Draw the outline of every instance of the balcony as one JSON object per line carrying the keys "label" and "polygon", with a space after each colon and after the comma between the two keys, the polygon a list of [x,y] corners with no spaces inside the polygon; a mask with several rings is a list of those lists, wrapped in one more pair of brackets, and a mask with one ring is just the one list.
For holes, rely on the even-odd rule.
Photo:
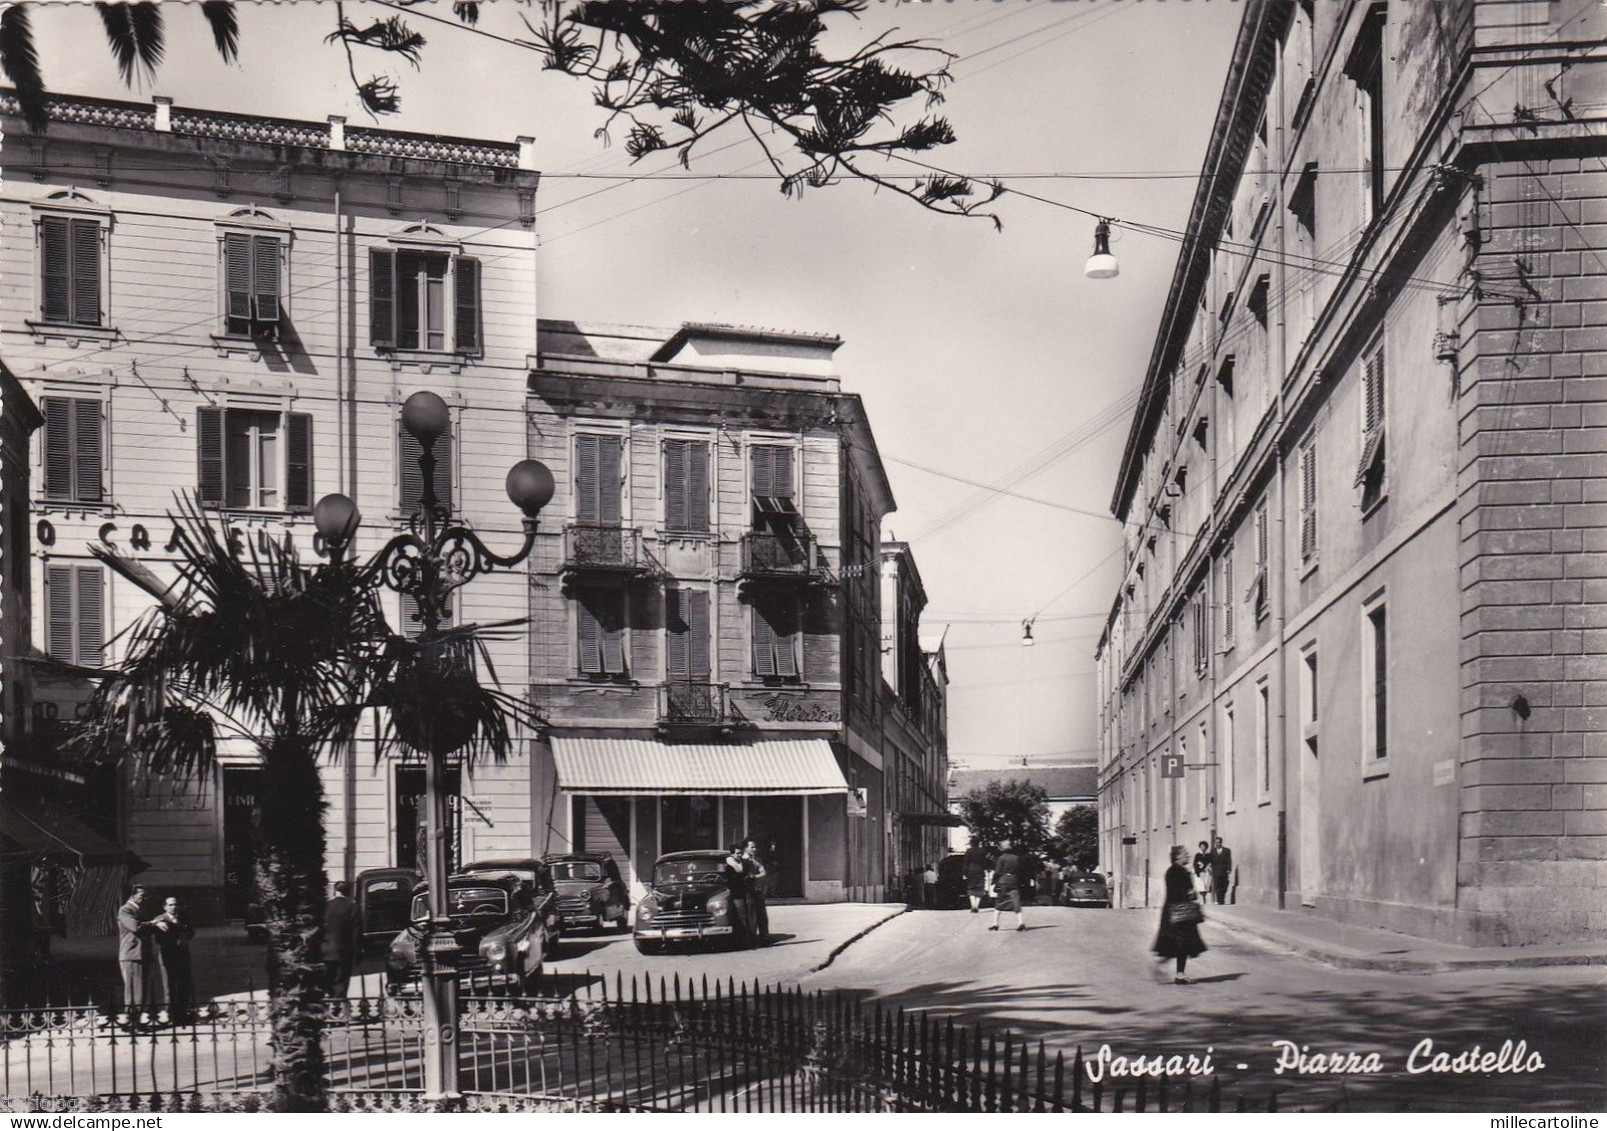
{"label": "balcony", "polygon": [[795,581],[810,583],[821,581],[825,575],[818,562],[817,544],[811,534],[801,531],[765,531],[749,531],[743,535],[741,546],[741,565],[738,578],[745,581]]}
{"label": "balcony", "polygon": [[691,728],[698,727],[728,729],[734,725],[735,717],[730,710],[726,684],[678,679],[672,679],[660,684],[658,690],[658,725],[660,729]]}
{"label": "balcony", "polygon": [[571,524],[565,527],[564,555],[562,569],[566,573],[610,574],[629,577],[645,575],[649,572],[639,529],[590,524]]}

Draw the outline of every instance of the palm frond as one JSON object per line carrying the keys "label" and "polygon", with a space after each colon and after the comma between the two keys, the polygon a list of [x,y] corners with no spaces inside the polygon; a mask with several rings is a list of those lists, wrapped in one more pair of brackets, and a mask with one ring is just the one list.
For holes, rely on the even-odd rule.
{"label": "palm frond", "polygon": [[45,88],[32,32],[28,9],[23,4],[12,4],[0,13],[0,66],[15,91],[22,114],[30,129],[37,133],[43,133],[49,124],[45,101]]}
{"label": "palm frond", "polygon": [[201,10],[212,31],[216,49],[224,61],[231,64],[238,61],[240,35],[236,10],[232,0],[203,0]]}
{"label": "palm frond", "polygon": [[103,23],[110,47],[125,85],[132,85],[136,66],[143,67],[148,79],[153,77],[165,53],[165,38],[162,15],[156,3],[146,0],[138,3],[97,3],[96,7]]}

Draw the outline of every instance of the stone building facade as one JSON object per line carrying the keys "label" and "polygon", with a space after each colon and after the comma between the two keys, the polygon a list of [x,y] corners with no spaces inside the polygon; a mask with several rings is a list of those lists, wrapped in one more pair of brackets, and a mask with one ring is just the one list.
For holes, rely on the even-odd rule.
{"label": "stone building facade", "polygon": [[1169,846],[1221,834],[1235,853],[1235,898],[1469,943],[1509,944],[1582,938],[1607,926],[1607,680],[1602,653],[1607,462],[1607,287],[1597,249],[1607,228],[1607,65],[1599,58],[1607,14],[1595,3],[1304,3],[1248,3],[1120,474],[1112,511],[1128,525],[1126,572],[1099,645],[1102,854],[1128,906],[1154,902]]}

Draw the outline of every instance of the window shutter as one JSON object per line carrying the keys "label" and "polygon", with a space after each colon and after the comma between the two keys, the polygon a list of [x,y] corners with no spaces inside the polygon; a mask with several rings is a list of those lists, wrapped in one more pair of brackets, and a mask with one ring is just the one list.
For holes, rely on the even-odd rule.
{"label": "window shutter", "polygon": [[47,322],[68,322],[71,317],[70,282],[71,272],[67,218],[45,217],[40,220],[40,258],[42,287],[41,317]]}
{"label": "window shutter", "polygon": [[772,449],[773,473],[773,496],[779,499],[792,499],[794,495],[794,471],[793,462],[794,452],[791,448],[777,447]]}
{"label": "window shutter", "polygon": [[622,443],[618,437],[600,437],[598,445],[598,521],[605,526],[617,526],[621,519],[621,473]]}
{"label": "window shutter", "polygon": [[768,498],[774,496],[774,467],[773,460],[775,448],[758,444],[751,449],[751,491],[754,498]]}
{"label": "window shutter", "polygon": [[422,450],[421,445],[402,425],[398,417],[398,457],[399,509],[407,514],[419,506],[422,494],[423,482],[418,460]]}
{"label": "window shutter", "polygon": [[1384,392],[1384,372],[1383,351],[1380,347],[1366,361],[1364,371],[1364,383],[1365,413],[1364,430],[1370,434],[1381,425],[1383,418]]}
{"label": "window shutter", "polygon": [[706,443],[690,442],[687,448],[686,529],[706,533],[710,528],[709,499],[709,447]]}
{"label": "window shutter", "polygon": [[666,674],[673,679],[687,679],[691,677],[690,648],[691,636],[690,613],[690,599],[692,595],[689,591],[677,589],[666,591]]}
{"label": "window shutter", "polygon": [[201,503],[221,506],[224,502],[224,469],[222,423],[222,410],[214,407],[205,407],[197,410],[198,427],[197,436],[199,466],[198,475],[198,491]]}
{"label": "window shutter", "polygon": [[599,474],[599,451],[600,437],[589,435],[576,436],[575,450],[576,466],[576,483],[575,518],[581,524],[596,524],[599,520],[598,478]]}
{"label": "window shutter", "polygon": [[[401,594],[402,630],[403,634],[411,638],[416,637],[424,630],[419,613],[419,605],[415,597],[405,592]],[[449,594],[443,608],[439,628],[451,628],[455,623],[455,594]]]}
{"label": "window shutter", "polygon": [[76,659],[73,608],[73,567],[53,565],[46,569],[47,600],[46,650],[51,659],[65,663],[74,663]]}
{"label": "window shutter", "polygon": [[687,504],[690,492],[688,460],[691,445],[687,441],[671,439],[665,442],[665,521],[667,529],[677,531],[688,530]]}
{"label": "window shutter", "polygon": [[796,634],[796,615],[793,609],[785,607],[777,608],[771,624],[774,633],[775,671],[777,675],[786,678],[795,678],[799,675],[794,649],[794,638]]}
{"label": "window shutter", "polygon": [[1233,641],[1234,633],[1234,594],[1233,561],[1231,550],[1223,559],[1223,637],[1225,643]]}
{"label": "window shutter", "polygon": [[74,455],[72,431],[73,419],[73,402],[65,398],[45,397],[42,404],[45,427],[44,495],[52,499],[71,499],[73,495],[72,475],[74,464]]}
{"label": "window shutter", "polygon": [[602,661],[603,671],[609,674],[623,674],[626,670],[624,656],[624,629],[623,620],[624,598],[623,591],[609,591],[600,610],[599,622],[601,629]]}
{"label": "window shutter", "polygon": [[254,252],[253,259],[253,284],[255,303],[254,317],[261,323],[278,323],[280,314],[280,241],[277,237],[255,236],[252,240]]}
{"label": "window shutter", "polygon": [[99,666],[102,662],[102,654],[104,643],[103,571],[98,567],[77,567],[76,573],[78,609],[77,614],[77,643],[78,663],[87,666]]}
{"label": "window shutter", "polygon": [[395,252],[390,249],[370,249],[370,305],[371,345],[391,347],[396,344],[396,289]]}
{"label": "window shutter", "polygon": [[577,603],[578,650],[580,671],[586,674],[599,674],[603,672],[601,641],[603,631],[591,604],[596,598],[591,595],[585,595]]}
{"label": "window shutter", "polygon": [[291,508],[309,508],[312,504],[312,417],[308,414],[293,413],[289,415],[288,422],[286,505]]}
{"label": "window shutter", "polygon": [[763,608],[755,604],[753,611],[753,628],[754,672],[756,677],[772,677],[777,675],[775,656],[775,634]]}
{"label": "window shutter", "polygon": [[432,450],[436,460],[434,469],[433,484],[438,505],[448,511],[453,510],[454,492],[454,435],[450,426],[435,442]]}
{"label": "window shutter", "polygon": [[470,257],[458,256],[454,260],[455,270],[454,294],[455,304],[455,350],[462,352],[477,352],[480,348],[480,286],[481,274],[479,261]]}
{"label": "window shutter", "polygon": [[102,470],[102,443],[101,402],[83,397],[74,402],[75,424],[73,446],[75,465],[74,497],[81,502],[101,502],[103,497]]}
{"label": "window shutter", "polygon": [[226,302],[227,317],[231,320],[249,321],[252,316],[251,287],[251,248],[249,235],[235,233],[226,233],[224,239]]}
{"label": "window shutter", "polygon": [[1303,558],[1309,558],[1315,553],[1317,528],[1316,491],[1316,450],[1313,442],[1302,449],[1300,465],[1301,487],[1301,553]]}
{"label": "window shutter", "polygon": [[1256,564],[1259,569],[1266,567],[1268,557],[1268,515],[1264,505],[1256,511],[1255,522],[1256,554]]}
{"label": "window shutter", "polygon": [[689,673],[693,679],[708,680],[711,672],[709,640],[709,616],[708,607],[709,595],[705,590],[686,591],[686,622],[689,645],[688,649]]}
{"label": "window shutter", "polygon": [[71,222],[72,250],[72,321],[81,325],[101,325],[100,297],[100,225],[98,221],[74,218]]}

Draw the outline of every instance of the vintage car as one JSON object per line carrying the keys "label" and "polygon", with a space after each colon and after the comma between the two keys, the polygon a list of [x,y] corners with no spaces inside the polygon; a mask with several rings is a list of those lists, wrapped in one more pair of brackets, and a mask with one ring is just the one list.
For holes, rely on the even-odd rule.
{"label": "vintage car", "polygon": [[1097,872],[1068,871],[1062,875],[1061,901],[1068,906],[1082,905],[1108,907],[1113,906],[1106,878]]}
{"label": "vintage car", "polygon": [[356,876],[353,887],[363,954],[382,952],[397,934],[408,926],[412,891],[421,879],[420,873],[410,868],[377,868],[363,871]]}
{"label": "vintage car", "polygon": [[643,953],[656,953],[671,944],[723,943],[746,947],[758,941],[752,928],[753,920],[744,878],[727,867],[727,854],[721,850],[694,850],[666,854],[656,861],[648,893],[636,906],[633,935],[636,948]]}
{"label": "vintage car", "polygon": [[[532,883],[514,871],[488,871],[454,875],[448,879],[448,915],[460,949],[456,963],[460,974],[505,979],[525,986],[537,976],[544,961],[553,956],[559,937],[555,901],[551,888]],[[418,976],[418,953],[430,920],[430,895],[427,881],[413,889],[410,924],[393,939],[386,955],[386,991],[395,995],[407,987]]]}
{"label": "vintage car", "polygon": [[559,916],[564,928],[590,927],[623,929],[629,926],[631,911],[630,899],[616,863],[608,853],[583,852],[548,856],[546,861],[556,893]]}

